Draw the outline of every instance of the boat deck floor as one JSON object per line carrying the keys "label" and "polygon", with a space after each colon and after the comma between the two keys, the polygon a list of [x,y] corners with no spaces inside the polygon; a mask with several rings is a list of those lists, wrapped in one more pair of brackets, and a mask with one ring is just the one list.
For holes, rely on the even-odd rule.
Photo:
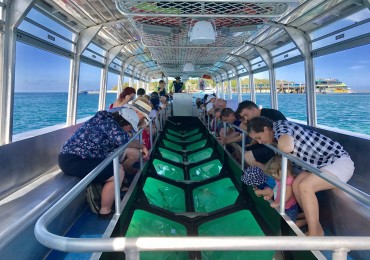
{"label": "boat deck floor", "polygon": [[[97,214],[91,212],[90,208],[87,207],[65,235],[65,237],[78,238],[98,238],[102,237],[109,224],[110,220],[97,220]],[[77,259],[81,260],[90,259],[93,253],[73,253],[63,252],[54,250],[44,259],[49,260],[57,260],[61,259],[68,260]]]}

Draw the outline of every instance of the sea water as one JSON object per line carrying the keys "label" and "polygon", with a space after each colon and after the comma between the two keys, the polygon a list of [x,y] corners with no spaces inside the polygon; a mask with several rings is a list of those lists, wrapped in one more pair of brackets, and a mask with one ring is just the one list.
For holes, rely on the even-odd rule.
{"label": "sea water", "polygon": [[[318,124],[370,135],[370,93],[354,93],[352,94],[323,94],[317,95],[317,112]],[[16,134],[49,126],[66,122],[66,118],[68,95],[67,93],[15,93],[14,104],[13,134]],[[306,121],[306,98],[305,94],[278,94],[278,105],[279,109],[286,117]],[[77,119],[94,115],[98,108],[99,95],[95,94],[79,94],[77,104]],[[270,94],[263,94],[257,93],[256,97],[258,105],[267,108],[271,107],[270,102]],[[114,102],[116,95],[108,93],[106,99],[106,106]],[[250,94],[243,94],[243,100],[249,100]],[[203,97],[205,94],[196,94],[195,97]],[[234,93],[233,98],[238,98]]]}

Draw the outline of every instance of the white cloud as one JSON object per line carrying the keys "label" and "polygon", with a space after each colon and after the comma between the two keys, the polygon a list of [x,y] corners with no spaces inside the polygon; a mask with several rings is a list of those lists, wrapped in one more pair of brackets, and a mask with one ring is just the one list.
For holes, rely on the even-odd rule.
{"label": "white cloud", "polygon": [[366,66],[360,65],[355,65],[348,68],[351,70],[358,70],[363,68]]}

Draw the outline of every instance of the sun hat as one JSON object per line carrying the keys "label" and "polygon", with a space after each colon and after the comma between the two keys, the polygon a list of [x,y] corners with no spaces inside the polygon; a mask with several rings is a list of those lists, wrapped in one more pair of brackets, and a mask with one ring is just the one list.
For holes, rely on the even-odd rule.
{"label": "sun hat", "polygon": [[147,104],[140,100],[136,100],[134,104],[130,105],[130,108],[143,114],[147,120],[150,120],[149,116],[151,109],[152,109],[150,105]]}
{"label": "sun hat", "polygon": [[206,104],[206,111],[209,112],[213,107],[213,103],[212,102],[208,102],[210,103]]}
{"label": "sun hat", "polygon": [[244,173],[241,177],[241,181],[247,185],[253,185],[251,186],[260,185],[264,183],[268,180],[268,176],[259,168],[254,166],[249,166],[251,167],[247,167],[244,171]]}
{"label": "sun hat", "polygon": [[212,94],[208,96],[206,100],[206,103],[210,102],[212,99],[216,99],[216,96],[213,94]]}
{"label": "sun hat", "polygon": [[124,119],[130,123],[135,131],[138,131],[139,118],[134,110],[127,107],[122,107],[119,112],[120,114]]}

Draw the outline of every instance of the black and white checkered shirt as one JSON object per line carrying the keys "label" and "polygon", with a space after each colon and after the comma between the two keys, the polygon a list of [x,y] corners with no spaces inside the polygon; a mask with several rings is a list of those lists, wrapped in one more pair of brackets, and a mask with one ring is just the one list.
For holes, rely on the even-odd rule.
{"label": "black and white checkered shirt", "polygon": [[294,155],[306,162],[317,168],[321,168],[327,165],[331,164],[338,158],[344,155],[348,156],[348,154],[341,145],[337,142],[321,134],[311,130],[305,129],[298,125],[294,123],[287,121],[281,120],[273,123],[273,129],[275,134],[275,138],[278,140],[280,136],[284,135],[288,135],[293,137],[294,141],[294,149],[292,153]]}

